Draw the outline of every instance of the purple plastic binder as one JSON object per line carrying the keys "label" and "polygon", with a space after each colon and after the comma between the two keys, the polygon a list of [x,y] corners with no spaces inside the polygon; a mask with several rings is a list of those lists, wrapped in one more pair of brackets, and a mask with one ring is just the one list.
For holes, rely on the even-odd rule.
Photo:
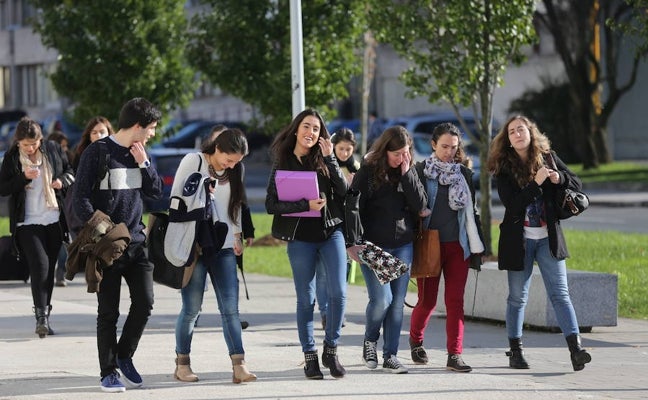
{"label": "purple plastic binder", "polygon": [[[297,201],[303,199],[310,200],[320,198],[316,172],[312,171],[299,171],[277,170],[275,176],[275,181],[279,200],[284,201]],[[297,217],[321,217],[321,211],[310,210],[302,212],[283,214],[284,216]]]}

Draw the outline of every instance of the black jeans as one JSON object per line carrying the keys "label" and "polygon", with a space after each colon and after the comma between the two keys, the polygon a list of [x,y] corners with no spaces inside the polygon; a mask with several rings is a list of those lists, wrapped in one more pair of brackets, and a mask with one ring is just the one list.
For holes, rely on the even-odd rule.
{"label": "black jeans", "polygon": [[[110,374],[117,368],[116,359],[132,358],[150,316],[154,301],[153,284],[153,266],[148,262],[144,249],[144,243],[131,243],[121,257],[115,261],[113,265],[103,270],[103,276],[98,293],[97,340],[101,378]],[[129,288],[131,303],[128,315],[125,321],[119,341],[117,341],[117,323],[120,315],[119,311],[122,277],[126,282]]]}
{"label": "black jeans", "polygon": [[24,225],[17,227],[16,233],[16,237],[20,250],[20,254],[25,260],[30,272],[31,289],[34,306],[38,308],[44,308],[51,304],[51,300],[54,283],[54,271],[57,260],[58,253],[62,243],[61,229],[58,223],[47,225]]}

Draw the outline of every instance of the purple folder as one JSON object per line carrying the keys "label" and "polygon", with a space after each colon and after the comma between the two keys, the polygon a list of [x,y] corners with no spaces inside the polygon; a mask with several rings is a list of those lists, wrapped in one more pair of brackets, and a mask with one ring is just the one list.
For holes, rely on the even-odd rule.
{"label": "purple folder", "polygon": [[[316,172],[312,171],[301,171],[277,170],[275,176],[275,181],[279,201],[296,201],[304,199],[309,200],[320,198]],[[321,211],[311,210],[302,212],[283,214],[284,216],[297,217],[321,217]]]}

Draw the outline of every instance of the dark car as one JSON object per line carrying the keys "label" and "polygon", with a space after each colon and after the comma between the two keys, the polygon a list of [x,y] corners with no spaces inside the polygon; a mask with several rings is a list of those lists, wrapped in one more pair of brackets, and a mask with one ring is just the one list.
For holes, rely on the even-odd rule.
{"label": "dark car", "polygon": [[239,122],[225,121],[214,121],[201,120],[188,123],[170,137],[165,138],[158,144],[153,147],[178,148],[199,148],[202,142],[210,133],[213,127],[217,125],[222,124],[232,128],[239,128],[245,132],[246,128],[245,125]]}
{"label": "dark car", "polygon": [[161,178],[163,183],[163,191],[162,198],[158,200],[154,200],[144,196],[144,204],[145,208],[148,212],[163,211],[167,211],[169,207],[170,195],[171,190],[177,169],[182,159],[185,155],[194,152],[198,151],[193,148],[149,148],[148,153],[152,164],[156,169],[158,174]]}

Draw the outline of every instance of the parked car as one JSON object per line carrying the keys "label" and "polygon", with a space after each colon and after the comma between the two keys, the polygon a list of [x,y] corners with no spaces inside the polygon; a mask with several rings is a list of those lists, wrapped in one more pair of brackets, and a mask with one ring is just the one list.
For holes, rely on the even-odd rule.
{"label": "parked car", "polygon": [[209,134],[215,125],[222,124],[232,128],[237,128],[241,129],[245,132],[246,128],[245,125],[239,122],[227,121],[220,121],[199,120],[188,123],[171,136],[164,139],[153,147],[180,148],[199,148],[202,142]]}
{"label": "parked car", "polygon": [[68,138],[68,144],[69,148],[73,148],[80,140],[83,132],[83,128],[74,123],[61,113],[47,118],[42,121],[41,125],[43,128],[43,135],[46,137],[55,130],[62,131]]}
{"label": "parked car", "polygon": [[161,199],[155,200],[144,196],[144,206],[147,212],[163,211],[167,211],[169,207],[170,194],[176,172],[181,161],[184,156],[189,153],[198,151],[193,148],[168,148],[160,147],[158,148],[149,148],[147,152],[150,158],[151,163],[155,167],[158,174],[161,178],[163,183],[163,193]]}
{"label": "parked car", "polygon": [[5,151],[10,147],[15,131],[18,121],[9,121],[0,125],[0,150]]}

